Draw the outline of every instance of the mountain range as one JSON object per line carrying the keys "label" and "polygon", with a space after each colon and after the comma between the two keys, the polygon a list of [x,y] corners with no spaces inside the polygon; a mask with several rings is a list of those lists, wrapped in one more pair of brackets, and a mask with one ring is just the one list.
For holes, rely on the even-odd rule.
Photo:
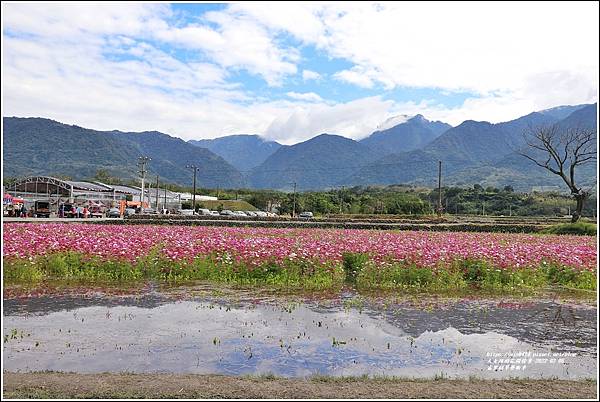
{"label": "mountain range", "polygon": [[421,148],[434,140],[453,126],[439,121],[431,122],[419,114],[411,118],[407,118],[405,121],[387,128],[382,128],[374,132],[369,136],[361,140],[360,143],[367,145],[382,156],[402,152],[410,151]]}
{"label": "mountain range", "polygon": [[137,158],[142,155],[149,156],[149,178],[159,174],[162,180],[182,184],[190,184],[192,180],[192,171],[186,168],[186,164],[195,164],[199,167],[198,186],[217,187],[222,186],[241,187],[245,184],[242,174],[221,157],[204,148],[196,147],[180,139],[156,131],[135,133],[115,131],[96,131],[41,118],[23,118],[12,117],[3,119],[3,167],[5,176],[48,175],[68,176],[74,179],[91,179],[99,169],[106,169],[112,176],[124,178],[137,178]]}
{"label": "mountain range", "polygon": [[[448,130],[430,143],[420,149],[401,153],[390,154],[362,169],[355,175],[347,178],[343,184],[359,185],[408,183],[432,186],[437,182],[437,161],[442,161],[443,167],[444,184],[461,185],[470,185],[477,183],[486,186],[500,186],[511,185],[516,189],[528,191],[534,186],[562,186],[560,178],[535,165],[530,161],[515,152],[524,148],[523,132],[539,125],[558,124],[564,127],[579,127],[596,128],[597,104],[575,106],[564,119],[559,119],[554,113],[534,112],[511,121],[494,124],[468,120]],[[589,164],[581,167],[578,175],[582,183],[588,186],[595,186],[596,181],[595,164]]]}
{"label": "mountain range", "polygon": [[274,141],[268,141],[257,135],[233,135],[212,139],[193,140],[187,141],[191,144],[208,149],[223,158],[232,165],[242,172],[246,172],[258,166],[279,148],[282,145]]}
{"label": "mountain range", "polygon": [[[207,140],[182,140],[156,131],[146,132],[96,131],[41,118],[4,117],[3,122],[4,134],[3,163],[5,176],[20,176],[34,174],[67,175],[77,179],[91,178],[100,167],[115,176],[130,178],[137,177],[136,160],[141,155],[151,156],[150,171],[173,183],[190,185],[192,174],[185,164],[195,163],[199,168],[198,180],[199,186],[229,188],[242,187],[284,189],[290,190],[295,182],[298,190],[321,189],[339,186],[405,184],[436,185],[438,160],[443,162],[443,185],[455,185],[512,186],[516,189],[528,191],[534,186],[561,186],[561,180],[515,152],[524,146],[523,131],[540,125],[557,124],[564,128],[575,127],[597,128],[597,104],[584,105],[563,106],[532,113],[507,122],[493,124],[488,122],[468,120],[455,127],[439,121],[429,121],[423,116],[396,116],[384,122],[369,136],[359,141],[333,134],[322,134],[295,145],[282,145],[255,135],[233,135]],[[578,174],[580,183],[596,187],[595,163],[580,167]]]}

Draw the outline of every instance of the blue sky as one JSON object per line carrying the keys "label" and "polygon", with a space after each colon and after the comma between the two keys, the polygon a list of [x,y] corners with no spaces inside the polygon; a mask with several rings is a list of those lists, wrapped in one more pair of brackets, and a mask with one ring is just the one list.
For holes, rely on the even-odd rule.
{"label": "blue sky", "polygon": [[[245,3],[233,4],[155,3],[53,4],[2,3],[3,35],[3,115],[39,116],[97,129],[158,130],[190,140],[239,133],[255,133],[286,143],[299,142],[325,131],[357,139],[365,136],[391,116],[418,114],[455,125],[467,120],[506,121],[534,111],[561,105],[597,101],[598,49],[598,3],[550,3],[542,9],[533,3],[515,4],[457,3],[453,4],[391,3]],[[561,26],[566,29],[548,31],[547,26]]]}

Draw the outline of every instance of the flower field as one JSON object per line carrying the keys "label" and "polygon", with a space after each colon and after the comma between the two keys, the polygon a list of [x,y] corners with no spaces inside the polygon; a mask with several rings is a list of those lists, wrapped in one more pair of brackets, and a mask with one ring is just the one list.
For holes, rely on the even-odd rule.
{"label": "flower field", "polygon": [[278,275],[300,269],[296,276],[320,274],[334,282],[348,269],[361,270],[356,279],[374,285],[376,281],[394,283],[406,282],[409,268],[418,273],[411,282],[431,281],[436,272],[458,272],[462,277],[445,277],[447,281],[460,279],[481,280],[486,272],[500,273],[498,280],[513,283],[515,278],[505,278],[515,272],[535,272],[543,270],[546,277],[570,273],[562,281],[573,282],[584,274],[588,280],[595,277],[597,254],[595,237],[485,233],[461,233],[410,231],[399,232],[358,230],[245,228],[123,225],[54,224],[28,224],[4,223],[3,246],[3,259],[10,272],[5,271],[5,277],[19,277],[17,270],[25,269],[24,261],[38,268],[41,276],[47,276],[56,270],[56,256],[61,256],[62,269],[73,273],[73,264],[85,265],[86,269],[107,270],[106,264],[111,264],[111,270],[120,270],[116,278],[121,278],[125,269],[141,270],[138,276],[147,276],[142,271],[178,274],[184,279],[217,278],[219,271],[227,271],[230,277],[243,271],[247,278],[273,278]]}

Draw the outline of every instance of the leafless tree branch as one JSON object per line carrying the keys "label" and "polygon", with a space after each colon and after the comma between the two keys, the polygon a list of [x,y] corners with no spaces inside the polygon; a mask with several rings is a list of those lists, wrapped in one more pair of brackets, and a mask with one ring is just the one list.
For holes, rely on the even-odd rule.
{"label": "leafless tree branch", "polygon": [[523,134],[526,147],[516,152],[530,160],[539,166],[561,177],[577,201],[577,210],[573,217],[573,223],[577,220],[581,214],[584,200],[589,194],[576,184],[575,175],[576,167],[597,159],[596,140],[596,131],[579,127],[564,130],[557,124],[547,126],[531,127]]}

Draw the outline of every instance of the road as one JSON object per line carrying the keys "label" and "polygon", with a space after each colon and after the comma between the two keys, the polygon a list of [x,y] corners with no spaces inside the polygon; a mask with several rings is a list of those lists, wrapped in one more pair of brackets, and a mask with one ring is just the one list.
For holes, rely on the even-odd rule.
{"label": "road", "polygon": [[99,218],[60,218],[56,217],[44,218],[35,218],[29,217],[25,218],[11,217],[3,217],[2,220],[4,222],[38,222],[42,223],[55,222],[92,222],[115,221],[122,220],[122,218],[105,218],[107,217]]}

